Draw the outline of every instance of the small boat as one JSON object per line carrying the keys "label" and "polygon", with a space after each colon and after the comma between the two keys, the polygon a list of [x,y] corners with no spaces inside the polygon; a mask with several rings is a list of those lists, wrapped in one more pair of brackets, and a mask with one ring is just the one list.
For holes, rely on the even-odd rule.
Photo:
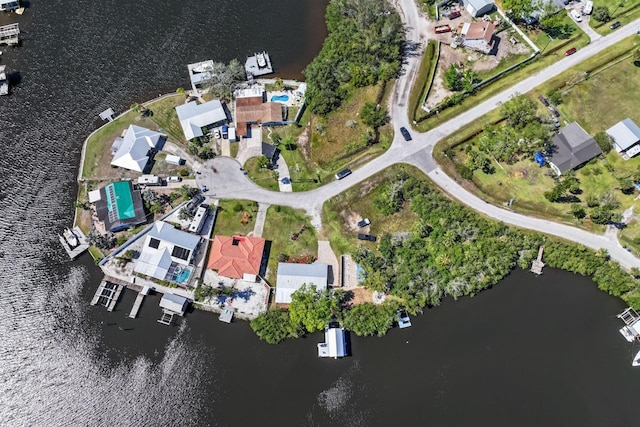
{"label": "small boat", "polygon": [[399,310],[396,314],[396,316],[399,328],[407,328],[412,326],[410,319],[406,311],[404,310]]}
{"label": "small boat", "polygon": [[635,356],[632,362],[632,366],[640,366],[640,350]]}
{"label": "small boat", "polygon": [[267,64],[266,63],[265,53],[264,52],[256,54],[256,57],[257,63],[260,68],[262,68],[266,67]]}
{"label": "small boat", "polygon": [[17,9],[16,9],[15,13],[19,15],[22,15],[24,13],[25,9],[25,7],[21,7]]}
{"label": "small boat", "polygon": [[63,233],[63,235],[70,247],[73,247],[78,246],[79,242],[73,231],[68,228],[67,227]]}

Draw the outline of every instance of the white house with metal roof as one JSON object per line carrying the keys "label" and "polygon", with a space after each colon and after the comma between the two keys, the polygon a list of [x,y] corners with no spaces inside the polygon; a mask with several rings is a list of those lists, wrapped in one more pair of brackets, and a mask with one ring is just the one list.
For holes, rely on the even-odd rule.
{"label": "white house with metal roof", "polygon": [[488,13],[494,9],[495,5],[493,0],[463,0],[464,8],[474,17],[478,17]]}
{"label": "white house with metal roof", "polygon": [[335,359],[347,356],[345,333],[344,328],[332,327],[327,327],[325,330],[325,342],[317,344],[319,357],[331,357]]}
{"label": "white house with metal roof", "polygon": [[200,237],[177,229],[171,224],[161,221],[157,221],[147,234],[140,256],[134,268],[135,272],[156,278],[160,280],[170,280],[175,281],[175,275],[176,271],[183,271],[185,267],[191,263],[195,252],[200,243]]}
{"label": "white house with metal roof", "polygon": [[149,160],[150,151],[156,149],[164,135],[140,126],[130,125],[123,138],[116,138],[112,146],[112,151],[114,155],[111,165],[139,172],[143,172]]}
{"label": "white house with metal roof", "polygon": [[202,128],[225,122],[227,119],[226,113],[223,106],[219,100],[214,100],[200,104],[195,101],[188,102],[175,108],[184,134],[186,139],[190,140],[197,137],[203,136]]}
{"label": "white house with metal roof", "polygon": [[20,8],[20,2],[17,0],[0,0],[0,11],[7,12],[15,10]]}
{"label": "white house with metal roof", "polygon": [[284,263],[280,262],[278,266],[276,282],[276,293],[275,302],[280,303],[287,304],[291,303],[291,297],[294,292],[306,284],[308,287],[315,286],[317,291],[322,291],[327,289],[329,265],[320,263],[307,264],[291,263]]}
{"label": "white house with metal roof", "polygon": [[626,118],[607,130],[606,133],[613,139],[612,146],[623,158],[628,159],[640,153],[640,129],[630,118]]}

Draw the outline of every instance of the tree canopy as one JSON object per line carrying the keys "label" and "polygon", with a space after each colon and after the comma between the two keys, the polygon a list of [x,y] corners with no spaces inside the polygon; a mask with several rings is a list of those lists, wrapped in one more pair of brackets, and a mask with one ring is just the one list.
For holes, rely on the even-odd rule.
{"label": "tree canopy", "polygon": [[402,46],[404,42],[404,34],[400,17],[386,1],[374,0],[332,0],[327,8],[326,17],[328,35],[320,52],[306,68],[304,72],[307,84],[306,103],[312,112],[324,115],[340,106],[350,87],[361,87],[388,80],[397,74],[401,66]]}
{"label": "tree canopy", "polygon": [[341,302],[342,293],[334,292],[327,290],[317,292],[315,286],[304,286],[292,294],[292,299],[289,308],[290,321],[294,325],[299,325],[309,333],[324,330],[331,318],[339,315]]}

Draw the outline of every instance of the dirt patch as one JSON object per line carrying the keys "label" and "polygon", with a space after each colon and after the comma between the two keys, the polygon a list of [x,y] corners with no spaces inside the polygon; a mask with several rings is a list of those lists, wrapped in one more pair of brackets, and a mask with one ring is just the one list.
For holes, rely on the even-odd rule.
{"label": "dirt patch", "polygon": [[357,213],[350,210],[344,210],[340,212],[340,216],[344,219],[344,224],[352,231],[358,231],[360,230],[356,224],[362,219],[361,215],[357,214]]}
{"label": "dirt patch", "polygon": [[360,287],[354,289],[350,291],[352,294],[352,298],[349,302],[350,305],[356,305],[364,303],[371,303],[373,300],[372,295],[372,291],[366,288]]}
{"label": "dirt patch", "polygon": [[310,132],[309,127],[306,127],[302,134],[298,137],[297,144],[297,148],[299,152],[306,162],[311,162],[310,150],[311,152],[310,141]]}

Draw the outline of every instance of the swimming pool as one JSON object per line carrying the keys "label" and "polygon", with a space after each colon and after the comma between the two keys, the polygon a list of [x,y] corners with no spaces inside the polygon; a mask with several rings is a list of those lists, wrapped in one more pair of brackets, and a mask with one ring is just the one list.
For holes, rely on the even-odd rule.
{"label": "swimming pool", "polygon": [[271,102],[286,102],[289,100],[289,96],[285,94],[286,95],[275,95],[271,97]]}

